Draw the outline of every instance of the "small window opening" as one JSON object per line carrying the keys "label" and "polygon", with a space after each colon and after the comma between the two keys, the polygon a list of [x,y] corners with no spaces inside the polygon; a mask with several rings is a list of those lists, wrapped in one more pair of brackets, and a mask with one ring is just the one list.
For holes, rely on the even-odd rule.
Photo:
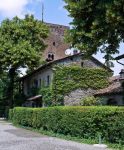
{"label": "small window opening", "polygon": [[47,79],[47,86],[51,85],[50,84],[50,76],[48,74]]}
{"label": "small window opening", "polygon": [[42,86],[41,83],[42,85],[41,80],[40,78],[39,83],[40,88]]}
{"label": "small window opening", "polygon": [[84,67],[84,62],[81,62],[81,67]]}
{"label": "small window opening", "polygon": [[33,86],[34,88],[38,88],[38,80],[36,79],[34,79]]}
{"label": "small window opening", "polygon": [[57,45],[55,44],[57,43],[53,42],[53,46]]}
{"label": "small window opening", "polygon": [[52,53],[48,53],[48,58],[45,60],[49,62],[49,61],[53,61],[54,59],[54,54]]}

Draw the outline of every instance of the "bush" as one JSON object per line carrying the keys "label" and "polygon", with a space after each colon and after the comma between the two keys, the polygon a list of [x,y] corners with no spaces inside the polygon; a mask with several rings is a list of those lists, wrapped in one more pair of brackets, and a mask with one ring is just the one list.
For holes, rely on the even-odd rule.
{"label": "bush", "polygon": [[[15,124],[19,124],[23,126],[28,126],[28,127],[32,126],[32,124],[33,118],[32,120],[33,109],[31,108],[23,108],[19,107],[21,108],[17,107],[19,108],[14,108],[13,111],[13,117],[11,118],[12,120]],[[10,112],[11,114],[11,109]]]}
{"label": "bush", "polygon": [[80,105],[85,106],[94,106],[101,105],[102,104],[100,98],[96,98],[93,96],[88,96],[90,97],[86,97],[81,100]]}
{"label": "bush", "polygon": [[14,108],[13,113],[13,115],[11,115],[11,109],[10,112],[10,116],[14,117],[11,118],[15,124],[19,124],[24,126],[28,126],[39,129],[47,130],[66,135],[76,136],[84,138],[96,138],[98,135],[98,133],[102,135],[102,139],[103,138],[108,142],[115,143],[119,143],[124,141],[124,107],[112,107],[108,106],[104,107],[88,106],[90,107],[83,106],[84,107],[80,106],[76,107],[59,107],[39,108]]}
{"label": "bush", "polygon": [[42,96],[42,101],[45,107],[47,106],[51,106],[52,104],[53,94],[52,96],[52,91],[51,87],[44,87],[39,90],[39,94],[43,95]]}

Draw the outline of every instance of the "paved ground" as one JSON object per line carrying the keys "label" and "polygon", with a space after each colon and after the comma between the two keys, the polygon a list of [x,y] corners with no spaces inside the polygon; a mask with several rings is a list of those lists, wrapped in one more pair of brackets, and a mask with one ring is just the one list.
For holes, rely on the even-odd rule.
{"label": "paved ground", "polygon": [[100,148],[96,148],[93,146],[88,145],[84,144],[82,144],[70,141],[63,140],[51,137],[40,135],[42,134],[35,133],[31,131],[28,131],[24,129],[20,129],[13,126],[10,123],[3,121],[0,120],[0,150],[103,150]]}

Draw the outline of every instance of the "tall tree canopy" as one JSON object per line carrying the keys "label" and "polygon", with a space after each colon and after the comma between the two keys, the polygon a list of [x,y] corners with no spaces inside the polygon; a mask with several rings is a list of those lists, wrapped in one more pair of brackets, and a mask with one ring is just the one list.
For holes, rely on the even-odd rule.
{"label": "tall tree canopy", "polygon": [[119,52],[119,46],[120,42],[124,42],[124,0],[64,0],[66,4],[65,8],[68,10],[69,14],[73,19],[71,23],[72,27],[72,28],[69,32],[69,34],[68,41],[72,43],[72,46],[78,47],[80,49],[86,54],[89,56],[99,51],[99,50],[103,53],[105,53],[105,58],[107,61],[111,59],[112,59],[112,54],[115,54]]}
{"label": "tall tree canopy", "polygon": [[8,73],[9,81],[8,92],[9,104],[11,108],[13,104],[13,88],[15,77],[19,72],[19,69],[25,67],[29,69],[33,69],[38,66],[39,63],[41,58],[41,55],[46,46],[43,39],[47,38],[48,34],[48,27],[41,21],[37,20],[32,16],[26,15],[24,19],[20,19],[16,17],[11,20],[7,19],[3,21],[0,25],[0,70],[9,72]]}

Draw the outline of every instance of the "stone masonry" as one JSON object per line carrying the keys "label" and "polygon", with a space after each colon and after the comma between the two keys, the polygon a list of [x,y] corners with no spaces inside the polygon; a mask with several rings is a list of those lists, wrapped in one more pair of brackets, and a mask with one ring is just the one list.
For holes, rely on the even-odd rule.
{"label": "stone masonry", "polygon": [[50,29],[50,33],[49,37],[45,40],[47,41],[45,41],[48,46],[47,46],[46,50],[45,50],[43,55],[43,59],[46,59],[47,58],[49,53],[55,54],[54,55],[54,60],[56,60],[66,57],[65,52],[65,50],[69,48],[69,44],[67,44],[64,40],[64,34],[66,30],[69,30],[69,28],[70,27],[66,26],[55,24],[46,23]]}
{"label": "stone masonry", "polygon": [[82,99],[88,96],[92,96],[95,92],[95,90],[88,88],[90,89],[78,89],[74,91],[73,91],[64,97],[64,105],[73,106],[80,105],[80,103],[81,99]]}

